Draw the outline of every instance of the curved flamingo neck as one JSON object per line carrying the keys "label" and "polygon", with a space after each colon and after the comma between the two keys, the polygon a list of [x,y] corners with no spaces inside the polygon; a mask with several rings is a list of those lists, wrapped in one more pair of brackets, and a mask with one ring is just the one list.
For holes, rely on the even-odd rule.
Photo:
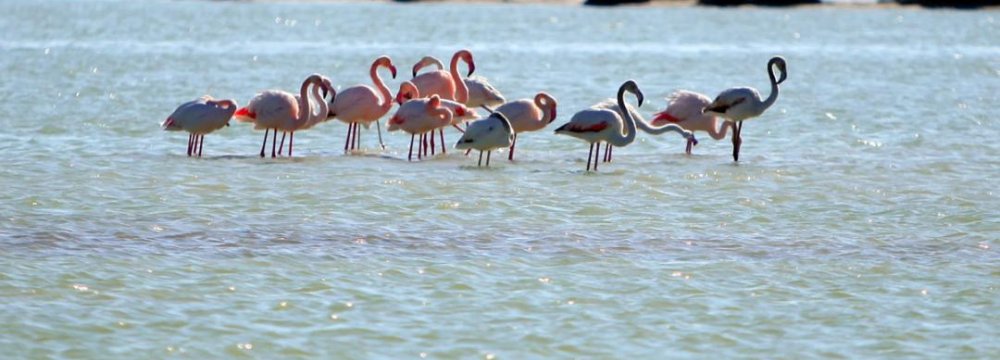
{"label": "curved flamingo neck", "polygon": [[717,126],[719,120],[713,120],[712,126],[708,132],[711,137],[715,140],[721,140],[725,138],[729,129],[733,126],[733,123],[728,121],[722,121],[721,126]]}
{"label": "curved flamingo neck", "polygon": [[543,115],[540,121],[542,124],[546,124],[550,123],[554,120],[555,114],[556,101],[552,97],[545,93],[539,93],[534,97],[534,102],[537,107],[543,111]]}
{"label": "curved flamingo neck", "polygon": [[314,83],[314,78],[310,77],[305,80],[302,84],[300,88],[300,93],[298,98],[299,108],[299,112],[297,117],[295,120],[300,123],[309,121],[312,115],[311,107],[307,92],[310,85]]}
{"label": "curved flamingo neck", "polygon": [[432,56],[426,56],[421,59],[418,63],[413,66],[412,73],[415,77],[419,71],[424,67],[432,65],[436,66],[437,70],[443,70],[444,67],[440,60]]}
{"label": "curved flamingo neck", "polygon": [[622,134],[614,131],[608,140],[606,141],[614,146],[620,147],[628,145],[635,139],[636,133],[636,124],[624,101],[624,94],[627,88],[623,85],[619,90],[617,97],[619,107],[625,122],[626,129],[626,134]]}
{"label": "curved flamingo neck", "polygon": [[401,105],[407,100],[411,99],[420,98],[419,90],[411,81],[405,81],[400,84],[400,87],[396,97],[396,101]]}
{"label": "curved flamingo neck", "polygon": [[767,109],[775,103],[779,93],[779,88],[778,83],[776,77],[774,73],[774,67],[772,62],[769,62],[768,67],[768,73],[771,85],[771,92],[767,98],[761,103],[760,111],[762,112]]}
{"label": "curved flamingo neck", "polygon": [[453,57],[450,63],[450,73],[455,86],[455,101],[463,104],[468,102],[469,93],[466,85],[461,75],[458,71],[458,62],[461,58],[468,66],[469,62],[462,56],[463,52],[458,52]]}
{"label": "curved flamingo neck", "polygon": [[370,75],[375,86],[381,95],[382,101],[380,107],[381,112],[380,117],[389,111],[392,106],[392,96],[391,92],[379,75],[377,70],[381,67],[389,67],[383,63],[374,63],[370,69]]}

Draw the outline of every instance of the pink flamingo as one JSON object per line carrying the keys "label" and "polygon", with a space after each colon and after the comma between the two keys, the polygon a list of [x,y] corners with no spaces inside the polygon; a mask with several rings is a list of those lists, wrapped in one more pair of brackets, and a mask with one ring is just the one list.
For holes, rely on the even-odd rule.
{"label": "pink flamingo", "polygon": [[[734,123],[722,121],[721,127],[718,116],[702,112],[711,103],[711,99],[700,93],[684,90],[677,90],[667,97],[668,105],[666,109],[654,114],[652,125],[657,126],[668,124],[675,124],[691,131],[705,131],[715,140],[725,139],[728,131]],[[686,153],[690,154],[693,146],[697,144],[693,138],[688,140],[686,148]]]}
{"label": "pink flamingo", "polygon": [[509,148],[509,153],[508,160],[513,160],[517,137],[519,133],[540,130],[555,120],[557,111],[557,102],[552,96],[544,92],[540,92],[533,99],[522,99],[506,103],[496,108],[496,112],[502,113],[509,120],[514,132],[513,136],[513,140]]}
{"label": "pink flamingo", "polygon": [[[453,100],[463,104],[467,102],[469,98],[469,90],[458,70],[458,63],[460,60],[466,63],[469,69],[467,75],[472,75],[475,70],[475,63],[471,51],[463,49],[456,52],[451,59],[449,71],[437,70],[417,75],[417,70],[426,65],[438,61],[432,57],[425,57],[414,66],[414,77],[411,81],[416,87],[422,97],[428,97],[433,95],[437,95],[443,100]],[[439,133],[442,139],[442,146],[444,146],[443,133],[443,129],[440,129]]]}
{"label": "pink flamingo", "polygon": [[[586,109],[576,113],[569,122],[555,130],[555,134],[563,134],[575,137],[590,143],[590,152],[588,156],[587,171],[590,171],[591,158],[595,159],[593,169],[597,171],[597,159],[600,155],[600,142],[605,142],[619,147],[626,146],[633,142],[636,136],[636,123],[628,110],[624,101],[624,93],[627,91],[637,95],[639,107],[643,101],[643,95],[634,80],[628,80],[620,86],[617,97],[621,113],[610,110],[594,108]],[[597,144],[597,155],[594,157],[594,149]],[[623,135],[623,126],[625,131]]]}
{"label": "pink flamingo", "polygon": [[[727,89],[720,93],[713,102],[706,107],[703,112],[712,112],[720,115],[728,121],[734,123],[733,142],[733,155],[734,161],[738,161],[740,147],[742,142],[741,138],[742,124],[744,120],[754,118],[760,115],[776,102],[779,91],[778,85],[787,79],[786,61],[782,57],[778,56],[769,60],[767,68],[771,86],[771,93],[767,98],[762,100],[759,93],[756,89],[747,87],[736,87]],[[775,67],[780,73],[780,78],[776,78]]]}
{"label": "pink flamingo", "polygon": [[[329,80],[319,74],[312,74],[301,84],[299,97],[287,92],[278,90],[270,90],[262,92],[251,99],[247,106],[236,110],[235,117],[242,122],[253,122],[255,129],[265,129],[264,141],[261,148],[260,156],[264,158],[264,150],[266,146],[268,131],[273,129],[272,142],[272,158],[276,156],[275,151],[276,137],[278,130],[289,132],[290,136],[289,156],[291,156],[295,130],[308,128],[325,117],[328,112],[326,101],[319,94],[319,88],[329,92],[333,90]],[[319,99],[316,103],[320,110],[317,114],[313,112],[312,103],[309,96]],[[313,88],[311,94],[307,94],[307,90],[311,85]]]}
{"label": "pink flamingo", "polygon": [[221,100],[215,100],[211,96],[205,95],[198,99],[180,105],[161,125],[164,130],[171,131],[189,131],[189,137],[187,149],[187,155],[201,157],[204,143],[204,135],[215,131],[229,125],[229,121],[235,112],[238,106],[234,100],[225,99]]}
{"label": "pink flamingo", "polygon": [[358,148],[360,129],[358,125],[364,125],[367,129],[373,121],[378,126],[380,145],[384,150],[385,146],[382,140],[380,127],[378,120],[392,108],[392,94],[377,72],[381,66],[389,69],[394,79],[397,73],[396,68],[388,56],[381,56],[374,61],[370,68],[370,76],[376,88],[365,85],[357,85],[345,89],[335,96],[329,107],[329,117],[335,117],[341,121],[349,124],[348,133],[344,145],[345,152]]}
{"label": "pink flamingo", "polygon": [[441,100],[436,94],[428,98],[415,99],[405,102],[390,119],[387,127],[388,131],[402,130],[411,134],[411,139],[408,160],[412,160],[413,145],[414,139],[417,134],[421,135],[420,143],[418,149],[418,159],[422,158],[427,153],[427,145],[426,134],[435,130],[451,124],[453,115],[451,111],[441,106]]}
{"label": "pink flamingo", "polygon": [[[635,121],[638,129],[652,135],[658,135],[668,131],[675,132],[687,139],[689,144],[696,146],[698,142],[692,131],[689,131],[676,124],[669,124],[658,127],[650,125],[636,108],[630,104],[626,104],[625,108]],[[608,99],[594,106],[594,108],[611,110],[616,112],[621,116],[623,115],[621,107],[612,99]],[[612,158],[613,148],[612,144],[608,143],[605,148],[605,155],[602,162],[611,162]]]}
{"label": "pink flamingo", "polygon": [[[479,118],[479,114],[475,110],[455,101],[441,99],[441,105],[450,110],[453,114],[451,125],[460,131],[464,131],[456,125],[461,123]],[[416,99],[421,97],[419,90],[411,81],[405,81],[400,84],[399,90],[396,96],[396,102],[402,106],[408,100]],[[430,136],[430,148],[432,156],[435,152],[434,137]],[[441,145],[442,153],[446,153],[443,132],[441,132]]]}
{"label": "pink flamingo", "polygon": [[[507,102],[501,92],[494,87],[487,79],[479,76],[471,76],[462,79],[468,89],[468,100],[464,104],[470,108],[481,107],[488,111],[492,112],[492,109]],[[432,56],[426,56],[413,67],[413,76],[416,77],[419,70],[423,67],[433,65],[440,71],[444,68],[443,64],[436,58]]]}

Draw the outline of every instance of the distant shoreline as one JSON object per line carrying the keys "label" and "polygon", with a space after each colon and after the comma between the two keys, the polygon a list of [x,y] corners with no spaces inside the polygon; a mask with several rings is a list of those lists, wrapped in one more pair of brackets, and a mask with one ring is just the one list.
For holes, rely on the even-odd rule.
{"label": "distant shoreline", "polygon": [[[925,9],[955,9],[955,7],[930,7],[913,4],[902,4],[894,2],[825,2],[818,4],[804,4],[785,6],[753,5],[741,5],[732,7],[705,5],[707,7],[730,8],[752,7],[771,8],[812,7],[859,8],[902,8]],[[583,5],[584,0],[408,0],[404,1],[392,0],[374,0],[374,2],[389,3],[456,3],[479,4],[539,4],[562,5]],[[615,6],[632,7],[688,7],[699,6],[698,0],[652,0],[646,3],[628,3]],[[274,3],[280,2],[301,3],[346,3],[373,2],[360,0],[209,0],[213,1],[224,1]],[[1000,9],[1000,5],[977,7],[972,10],[991,10]],[[960,7],[957,9],[966,9]]]}

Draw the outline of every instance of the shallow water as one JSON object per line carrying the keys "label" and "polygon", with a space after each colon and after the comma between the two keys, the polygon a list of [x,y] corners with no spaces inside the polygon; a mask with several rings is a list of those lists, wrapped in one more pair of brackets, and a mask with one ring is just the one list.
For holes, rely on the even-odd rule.
{"label": "shallow water", "polygon": [[[428,358],[723,357],[872,357],[993,358],[1000,356],[997,192],[991,180],[1000,174],[1000,130],[993,109],[1000,101],[1000,38],[995,11],[970,12],[848,8],[734,9],[651,7],[608,9],[540,5],[370,4],[61,1],[1,2],[0,150],[7,155],[0,173],[0,326],[0,352],[10,357],[275,357],[279,356]],[[675,136],[641,136],[596,173],[584,173],[587,144],[546,131],[521,135],[515,164],[497,152],[488,170],[454,151],[420,163],[406,163],[407,136],[384,133],[390,150],[377,151],[374,131],[362,133],[365,152],[343,155],[344,125],[331,122],[297,135],[295,159],[256,158],[261,134],[240,123],[207,136],[204,159],[184,156],[184,134],[162,132],[157,126],[178,104],[206,93],[246,103],[257,90],[294,88],[310,72],[326,73],[340,87],[367,81],[368,64],[381,53],[393,56],[403,80],[411,64],[427,53],[443,59],[462,46],[473,50],[481,73],[513,100],[545,89],[559,99],[559,125],[576,111],[613,95],[623,79],[636,79],[647,96],[646,116],[663,107],[667,93],[680,87],[710,94],[737,84],[767,89],[765,62],[778,53],[789,61],[789,77],[774,108],[745,125],[741,162],[732,163],[729,142],[703,137],[693,156],[683,156],[684,141]]]}

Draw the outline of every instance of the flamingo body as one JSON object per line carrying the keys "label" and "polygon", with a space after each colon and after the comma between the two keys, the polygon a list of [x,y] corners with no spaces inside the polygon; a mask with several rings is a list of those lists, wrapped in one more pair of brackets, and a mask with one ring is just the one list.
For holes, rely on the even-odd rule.
{"label": "flamingo body", "polygon": [[[742,141],[741,136],[742,124],[744,120],[755,118],[761,114],[776,102],[779,92],[779,85],[787,79],[787,66],[784,58],[777,56],[770,59],[767,65],[767,69],[771,86],[771,92],[766,99],[762,99],[759,92],[755,88],[745,87],[735,87],[724,90],[708,105],[704,108],[703,112],[719,114],[727,121],[734,123],[733,144],[733,155],[734,161],[738,161],[740,148]],[[776,77],[775,70],[779,72],[780,78]]]}
{"label": "flamingo body", "polygon": [[201,156],[204,140],[204,135],[215,131],[229,125],[229,121],[237,110],[237,103],[233,100],[214,100],[211,96],[206,95],[198,99],[180,105],[161,125],[164,130],[171,131],[187,131],[189,135],[187,156]]}
{"label": "flamingo body", "polygon": [[480,151],[480,166],[482,159],[482,151],[488,151],[487,166],[489,166],[489,155],[493,150],[511,146],[514,136],[514,132],[510,122],[502,113],[494,112],[487,118],[470,122],[464,133],[455,146],[458,149],[475,149]]}

